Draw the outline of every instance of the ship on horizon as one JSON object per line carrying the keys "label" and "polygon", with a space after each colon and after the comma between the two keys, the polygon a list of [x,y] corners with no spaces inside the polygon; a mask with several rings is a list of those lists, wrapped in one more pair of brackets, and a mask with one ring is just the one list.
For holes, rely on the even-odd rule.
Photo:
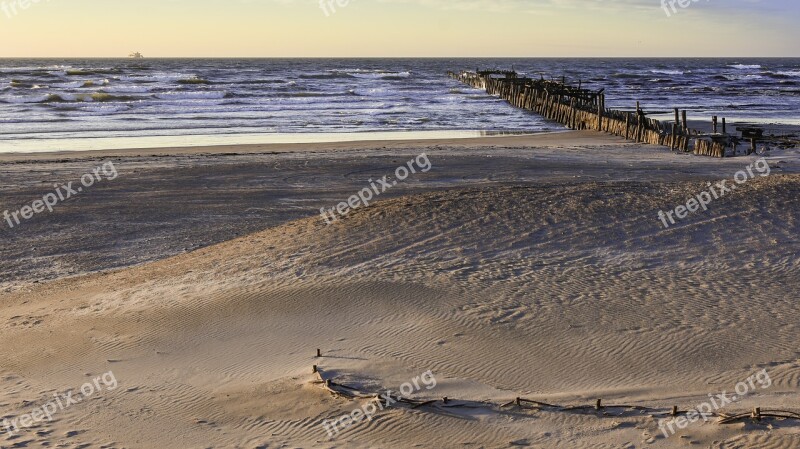
{"label": "ship on horizon", "polygon": [[129,55],[130,58],[139,59],[145,58],[144,57],[141,53],[137,52],[134,52]]}

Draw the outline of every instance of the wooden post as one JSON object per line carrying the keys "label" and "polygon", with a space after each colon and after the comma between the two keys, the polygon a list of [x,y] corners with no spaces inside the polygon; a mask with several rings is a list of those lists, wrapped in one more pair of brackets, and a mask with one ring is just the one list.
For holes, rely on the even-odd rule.
{"label": "wooden post", "polygon": [[645,128],[645,118],[643,112],[639,106],[639,102],[637,102],[637,129],[635,138],[637,142],[642,142]]}
{"label": "wooden post", "polygon": [[677,122],[672,124],[672,135],[671,150],[673,150],[674,151],[677,147],[677,130],[678,124]]}
{"label": "wooden post", "polygon": [[318,348],[317,351],[316,357],[318,358],[322,357],[321,352],[320,348],[319,350]]}
{"label": "wooden post", "polygon": [[443,397],[442,400],[444,404],[447,404],[448,402],[448,397]]}
{"label": "wooden post", "polygon": [[757,138],[753,137],[751,139],[751,144],[750,149],[748,153],[748,155],[752,154],[756,152],[756,139]]}
{"label": "wooden post", "polygon": [[755,407],[752,414],[752,417],[758,421],[760,421],[762,417],[761,416],[761,408],[759,407]]}
{"label": "wooden post", "polygon": [[678,124],[680,124],[679,110],[678,108],[674,108],[675,123]]}
{"label": "wooden post", "polygon": [[312,368],[312,374],[318,372],[318,368],[317,365],[313,365]]}
{"label": "wooden post", "polygon": [[568,126],[572,129],[576,129],[575,118],[575,103],[576,101],[574,97],[572,97],[570,103],[570,107],[568,117]]}
{"label": "wooden post", "polygon": [[722,133],[723,135],[727,135],[726,118],[723,117],[722,120]]}
{"label": "wooden post", "polygon": [[550,95],[548,91],[545,95],[542,107],[542,111],[539,113],[542,115],[546,118],[547,118],[547,108],[549,107],[550,101]]}
{"label": "wooden post", "polygon": [[626,114],[625,127],[625,139],[628,140],[629,136],[630,116],[627,112]]}
{"label": "wooden post", "polygon": [[673,406],[671,415],[674,416],[672,417],[678,416],[678,406],[676,405],[674,406]]}
{"label": "wooden post", "polygon": [[603,117],[602,104],[599,100],[598,102],[597,109],[597,113],[598,117],[597,118],[597,127],[598,131],[602,131],[602,125]]}
{"label": "wooden post", "polygon": [[687,114],[686,110],[683,110],[682,113],[682,124],[684,133],[686,133],[688,129]]}
{"label": "wooden post", "polygon": [[718,130],[718,117],[716,116],[712,116],[712,124],[713,134],[717,134]]}
{"label": "wooden post", "polygon": [[521,400],[520,397],[517,397],[515,400],[515,404],[518,406],[522,405],[521,404]]}
{"label": "wooden post", "polygon": [[597,399],[596,404],[596,410],[601,410],[603,408],[602,403],[602,399]]}

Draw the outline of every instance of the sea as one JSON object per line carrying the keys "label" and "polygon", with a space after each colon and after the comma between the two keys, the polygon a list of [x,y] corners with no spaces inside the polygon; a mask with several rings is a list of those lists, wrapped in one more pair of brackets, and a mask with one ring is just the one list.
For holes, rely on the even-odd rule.
{"label": "sea", "polygon": [[403,139],[450,138],[563,131],[563,126],[546,120],[533,113],[513,108],[503,101],[448,78],[447,70],[513,69],[528,77],[560,79],[605,93],[607,107],[633,111],[638,100],[647,114],[656,118],[670,118],[674,107],[688,110],[690,119],[709,119],[713,114],[735,122],[800,125],[800,59],[721,58],[717,59],[612,59],[596,58],[444,59],[0,59],[0,152],[37,152],[234,144],[342,141],[393,138]]}

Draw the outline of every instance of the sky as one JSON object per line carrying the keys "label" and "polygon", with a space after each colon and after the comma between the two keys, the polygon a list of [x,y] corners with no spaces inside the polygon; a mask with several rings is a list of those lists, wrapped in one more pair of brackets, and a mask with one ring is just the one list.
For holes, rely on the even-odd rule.
{"label": "sky", "polygon": [[796,26],[800,11],[800,0],[577,0],[322,0],[239,0],[0,0],[0,57],[124,57],[136,50],[148,57],[574,57],[633,56],[641,57],[706,56],[799,56],[800,27]]}

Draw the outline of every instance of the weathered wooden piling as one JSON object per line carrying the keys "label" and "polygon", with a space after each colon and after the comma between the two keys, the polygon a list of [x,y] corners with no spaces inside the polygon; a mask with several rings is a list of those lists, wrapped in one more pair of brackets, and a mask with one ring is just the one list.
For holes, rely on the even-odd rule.
{"label": "weathered wooden piling", "polygon": [[640,102],[636,102],[635,121],[630,112],[606,109],[604,89],[594,91],[583,88],[581,82],[577,87],[568,84],[564,77],[559,81],[521,77],[514,71],[477,71],[455,73],[449,72],[450,76],[474,88],[485,90],[488,94],[501,97],[514,106],[531,111],[576,130],[593,129],[640,142],[656,145],[668,146],[674,150],[724,158],[727,145],[734,141],[726,132],[726,123],[723,117],[723,136],[717,136],[717,116],[713,117],[713,136],[688,128],[687,110],[674,109],[675,121],[672,126],[647,117]]}
{"label": "weathered wooden piling", "polygon": [[625,132],[624,137],[627,141],[629,138],[630,118],[630,117],[629,113],[628,115],[627,113],[625,116]]}
{"label": "weathered wooden piling", "polygon": [[[678,124],[677,122],[672,124],[671,143],[671,150],[676,150],[677,146],[677,132]],[[676,110],[676,115],[677,113],[677,108]]]}
{"label": "weathered wooden piling", "polygon": [[597,128],[600,132],[604,129],[602,127],[603,121],[603,113],[602,106],[599,101],[597,107],[597,124],[598,122]]}

